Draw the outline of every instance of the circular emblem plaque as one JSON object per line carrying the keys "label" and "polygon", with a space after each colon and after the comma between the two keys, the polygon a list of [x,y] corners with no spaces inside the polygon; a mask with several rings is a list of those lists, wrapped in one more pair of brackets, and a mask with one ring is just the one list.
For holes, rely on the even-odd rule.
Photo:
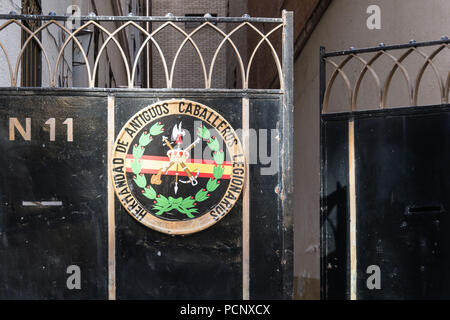
{"label": "circular emblem plaque", "polygon": [[149,228],[168,234],[189,234],[206,229],[224,217],[232,208],[238,199],[244,186],[246,171],[245,160],[240,142],[233,128],[222,116],[212,109],[200,103],[183,99],[162,101],[149,106],[135,114],[120,131],[114,145],[111,166],[112,180],[117,198],[130,215]]}

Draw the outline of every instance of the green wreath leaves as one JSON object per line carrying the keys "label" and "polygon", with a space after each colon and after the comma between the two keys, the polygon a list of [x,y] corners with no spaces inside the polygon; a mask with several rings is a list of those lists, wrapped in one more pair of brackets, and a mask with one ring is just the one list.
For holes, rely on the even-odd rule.
{"label": "green wreath leaves", "polygon": [[206,127],[202,126],[198,128],[197,135],[208,142],[207,144],[211,151],[215,164],[213,171],[214,178],[210,178],[207,183],[205,188],[200,189],[194,196],[189,196],[185,198],[180,197],[176,198],[170,196],[166,197],[160,194],[157,194],[153,187],[147,184],[146,178],[142,172],[142,164],[138,161],[145,152],[145,147],[152,141],[152,137],[160,134],[164,131],[163,126],[160,122],[151,127],[149,132],[145,131],[141,136],[138,143],[133,148],[133,156],[135,160],[131,165],[134,175],[133,179],[137,186],[142,189],[143,195],[154,202],[152,209],[156,211],[155,215],[161,215],[166,212],[176,210],[184,214],[191,219],[196,217],[192,214],[198,212],[198,209],[196,208],[197,202],[201,202],[206,200],[210,197],[210,193],[216,190],[220,185],[220,181],[225,170],[223,165],[225,154],[223,150],[219,150],[220,146],[218,140],[213,136],[211,136],[209,131]]}
{"label": "green wreath leaves", "polygon": [[139,160],[143,155],[145,151],[145,147],[153,140],[153,136],[160,135],[164,130],[163,126],[160,121],[151,127],[149,131],[144,131],[140,138],[138,144],[133,145],[133,151],[132,151],[134,159],[133,163],[130,165],[134,175],[133,180],[139,188],[141,188],[144,196],[151,200],[156,199],[156,191],[149,185],[147,185],[147,181],[145,176],[142,172],[142,165]]}

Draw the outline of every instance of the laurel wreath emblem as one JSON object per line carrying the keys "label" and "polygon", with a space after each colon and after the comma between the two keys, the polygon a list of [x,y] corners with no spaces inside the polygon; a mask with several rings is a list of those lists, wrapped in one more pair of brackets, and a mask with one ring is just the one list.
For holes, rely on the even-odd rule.
{"label": "laurel wreath emblem", "polygon": [[210,197],[210,193],[214,192],[219,186],[224,172],[224,168],[223,164],[225,156],[224,151],[218,149],[220,148],[218,140],[213,136],[211,136],[209,131],[205,126],[200,126],[197,131],[197,135],[206,142],[212,153],[215,165],[213,169],[213,174],[214,178],[209,179],[205,187],[196,192],[196,194],[192,196],[174,198],[170,196],[168,197],[157,193],[151,185],[147,185],[147,180],[142,171],[142,165],[139,159],[143,156],[146,148],[152,141],[154,136],[160,135],[164,130],[164,125],[159,122],[153,125],[149,131],[145,130],[140,137],[138,143],[133,146],[133,156],[134,160],[131,165],[132,170],[134,174],[133,179],[135,183],[141,190],[143,195],[154,202],[152,210],[156,210],[155,215],[159,216],[166,212],[174,210],[184,214],[189,218],[196,218],[193,214],[199,212],[196,207],[198,202],[202,202],[206,200]]}

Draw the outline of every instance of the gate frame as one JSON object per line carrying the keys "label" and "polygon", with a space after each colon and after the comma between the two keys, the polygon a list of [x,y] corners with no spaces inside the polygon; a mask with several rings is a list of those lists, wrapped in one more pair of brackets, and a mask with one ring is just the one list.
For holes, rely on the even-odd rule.
{"label": "gate frame", "polygon": [[[261,18],[245,15],[241,17],[179,17],[169,14],[163,17],[151,16],[96,16],[92,14],[79,17],[81,22],[113,22],[118,21],[127,22],[131,21],[140,22],[161,22],[240,23],[282,23],[282,72],[279,76],[280,89],[221,89],[207,88],[203,89],[149,88],[129,88],[97,88],[91,86],[87,88],[59,88],[51,81],[50,87],[21,87],[13,86],[0,88],[0,95],[5,92],[19,92],[72,93],[81,92],[85,94],[100,92],[108,95],[108,156],[111,156],[111,149],[115,139],[114,126],[114,94],[119,93],[142,93],[155,97],[164,97],[186,93],[193,93],[207,97],[216,94],[223,96],[242,96],[242,124],[243,134],[242,141],[245,155],[247,160],[249,153],[249,119],[250,107],[249,100],[252,95],[276,94],[282,100],[280,142],[281,158],[279,162],[278,196],[281,202],[282,232],[282,248],[281,261],[283,277],[283,294],[285,299],[293,299],[293,87],[294,46],[293,37],[293,12],[282,10],[282,18]],[[242,298],[246,300],[250,299],[250,268],[249,264],[250,248],[249,226],[250,222],[250,202],[249,195],[250,183],[249,164],[247,164],[246,186],[243,191],[243,228],[242,241],[243,287]],[[114,216],[109,209],[114,207],[115,196],[110,182],[108,191],[108,265],[109,299],[115,299],[115,225]],[[0,20],[29,20],[52,21],[68,21],[71,17],[51,14],[47,15],[28,15],[12,14],[0,14]],[[59,65],[55,65],[56,72]],[[107,178],[111,183],[111,176]]]}

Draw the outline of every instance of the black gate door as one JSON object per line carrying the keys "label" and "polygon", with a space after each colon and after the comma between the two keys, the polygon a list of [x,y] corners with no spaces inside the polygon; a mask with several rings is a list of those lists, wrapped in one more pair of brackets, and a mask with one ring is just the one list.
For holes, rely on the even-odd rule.
{"label": "black gate door", "polygon": [[[384,92],[380,97],[381,110],[357,111],[355,105],[358,87],[353,91],[351,108],[353,112],[327,112],[329,94],[334,80],[330,81],[323,98],[324,104],[321,117],[322,227],[322,296],[328,299],[444,299],[450,297],[450,249],[449,242],[450,222],[449,217],[450,193],[449,148],[450,118],[448,100],[448,87],[443,87],[440,105],[393,108],[384,108],[387,92],[395,69],[404,67],[399,64],[410,53],[423,46],[437,46],[434,52],[439,53],[449,40],[430,43],[421,43],[412,49],[410,45],[355,50],[351,52],[323,54],[323,61],[334,56],[343,55],[347,58],[372,51],[374,57],[381,56],[384,50],[402,50],[406,51],[397,62],[388,77]],[[412,91],[411,101],[417,101],[418,90]],[[421,74],[418,75],[416,89],[420,84]],[[367,71],[371,64],[367,63],[362,68]],[[425,60],[425,67],[431,62]]]}
{"label": "black gate door", "polygon": [[[103,89],[3,88],[0,93],[1,163],[4,169],[0,178],[0,299],[211,299],[283,299],[292,297],[292,214],[291,210],[292,178],[291,164],[292,101],[292,14],[286,13],[284,19],[265,19],[283,28],[283,65],[279,64],[281,89],[266,90],[248,89],[245,77],[243,81],[244,89],[132,89]],[[270,153],[280,155],[276,170],[267,175],[263,166],[249,150],[257,150],[250,143],[263,145]],[[268,132],[267,140],[251,140],[249,130]],[[224,22],[238,22],[245,25],[262,19],[240,18],[223,18]],[[131,17],[112,17],[118,21],[149,22],[153,18]],[[222,18],[182,18],[211,25]],[[87,21],[108,21],[111,17],[81,17]],[[68,18],[53,16],[40,18],[55,21]],[[179,17],[165,17],[167,21],[178,21]],[[81,283],[77,287],[75,274],[80,275]],[[198,146],[200,158],[193,157]],[[273,148],[272,140],[281,141]]]}
{"label": "black gate door", "polygon": [[[3,91],[0,98],[1,110],[1,162],[4,169],[1,174],[0,273],[0,298],[5,299],[106,298],[108,291],[108,226],[106,186],[109,182],[106,169],[107,143],[107,99],[105,95],[77,93],[55,95],[26,91],[19,92]],[[81,290],[69,290],[66,285],[68,267],[74,265],[81,267]],[[50,119],[54,119],[54,136],[50,132]],[[17,128],[22,130],[23,136]]]}
{"label": "black gate door", "polygon": [[[447,270],[450,266],[450,253],[449,240],[450,224],[448,213],[450,185],[447,164],[449,160],[449,141],[447,137],[450,129],[449,107],[435,106],[373,113],[363,113],[341,116],[326,115],[323,120],[324,141],[331,147],[324,148],[324,159],[327,164],[323,172],[325,180],[324,191],[329,190],[322,200],[328,214],[323,221],[330,219],[337,229],[326,228],[325,243],[336,248],[334,253],[326,256],[325,262],[332,267],[327,270],[328,298],[345,297],[350,272],[349,259],[350,246],[348,240],[350,231],[348,162],[348,124],[351,117],[354,127],[354,147],[356,210],[356,245],[357,256],[356,273],[358,277],[356,287],[358,299],[432,299],[450,297],[450,284]],[[381,290],[369,290],[366,283],[369,275],[366,268],[375,264],[381,269]]]}

